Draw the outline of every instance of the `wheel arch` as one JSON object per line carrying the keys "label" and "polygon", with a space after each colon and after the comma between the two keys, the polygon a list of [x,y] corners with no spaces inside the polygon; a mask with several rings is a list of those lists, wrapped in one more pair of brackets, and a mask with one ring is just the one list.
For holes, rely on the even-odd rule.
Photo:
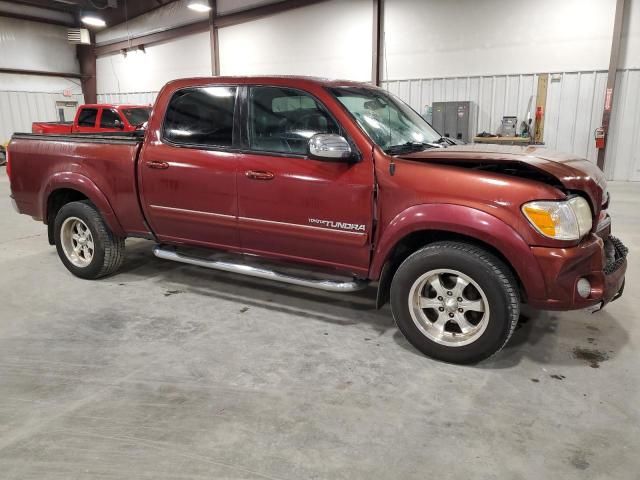
{"label": "wheel arch", "polygon": [[388,301],[391,280],[399,265],[412,253],[430,243],[447,240],[468,243],[482,248],[496,256],[509,268],[517,282],[524,300],[537,288],[544,289],[544,280],[528,245],[515,230],[498,218],[473,208],[457,205],[443,205],[432,204],[412,207],[400,213],[389,225],[388,229],[384,232],[376,250],[369,277],[378,280],[378,288],[376,307],[380,308]]}
{"label": "wheel arch", "polygon": [[43,221],[48,227],[49,244],[53,244],[53,224],[58,211],[66,204],[75,201],[88,200],[95,206],[112,232],[119,237],[126,235],[105,195],[90,179],[82,175],[70,173],[55,174],[47,184],[42,195],[42,203]]}

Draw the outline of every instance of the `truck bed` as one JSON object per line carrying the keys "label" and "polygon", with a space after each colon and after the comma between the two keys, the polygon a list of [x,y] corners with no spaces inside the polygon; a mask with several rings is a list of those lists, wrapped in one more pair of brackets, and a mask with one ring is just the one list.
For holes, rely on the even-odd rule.
{"label": "truck bed", "polygon": [[35,134],[43,134],[47,133],[54,134],[67,134],[72,132],[73,124],[72,120],[67,122],[32,122],[32,132]]}
{"label": "truck bed", "polygon": [[[116,133],[52,135],[47,134],[17,133],[13,135],[10,146],[11,180],[14,199],[19,211],[47,223],[46,213],[48,200],[53,191],[67,188],[81,191],[89,197],[89,192],[98,192],[113,212],[123,231],[130,235],[149,236],[138,200],[136,163],[144,132],[114,132]],[[44,185],[42,179],[50,179]]]}

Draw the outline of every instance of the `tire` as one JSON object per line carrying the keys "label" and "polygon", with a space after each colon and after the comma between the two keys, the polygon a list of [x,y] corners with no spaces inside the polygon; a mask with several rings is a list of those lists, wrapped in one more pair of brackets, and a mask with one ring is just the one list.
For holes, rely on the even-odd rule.
{"label": "tire", "polygon": [[[123,264],[125,244],[124,238],[115,236],[110,230],[95,207],[88,201],[75,201],[64,205],[57,213],[54,224],[54,236],[57,252],[62,262],[68,270],[76,276],[85,279],[97,279],[112,274]],[[73,247],[78,247],[77,252]]]}
{"label": "tire", "polygon": [[390,294],[392,313],[399,329],[413,346],[426,355],[442,361],[459,364],[473,364],[488,358],[502,349],[511,336],[517,324],[520,311],[520,299],[516,281],[508,267],[494,255],[479,247],[462,242],[444,241],[427,245],[409,256],[399,267],[393,277]]}

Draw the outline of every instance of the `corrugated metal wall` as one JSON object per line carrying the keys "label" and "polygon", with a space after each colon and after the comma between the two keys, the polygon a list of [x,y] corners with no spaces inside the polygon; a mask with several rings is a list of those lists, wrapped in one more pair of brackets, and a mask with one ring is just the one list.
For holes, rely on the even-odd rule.
{"label": "corrugated metal wall", "polygon": [[17,91],[0,91],[0,143],[7,143],[14,132],[31,132],[31,123],[37,121],[58,121],[56,106],[56,101],[76,101],[79,105],[83,103],[83,96],[79,94],[66,97],[58,93]]}
{"label": "corrugated metal wall", "polygon": [[616,80],[616,88],[610,130],[610,137],[608,141],[605,169],[610,179],[640,181],[640,70],[636,69],[619,71]]}
{"label": "corrugated metal wall", "polygon": [[[423,114],[426,106],[436,101],[472,101],[475,106],[471,118],[474,132],[496,132],[504,115],[516,115],[519,120],[525,120],[531,97],[534,110],[538,74],[419,79],[400,80],[384,82],[383,86],[409,103],[416,110]],[[550,75],[547,100],[544,141],[549,148],[574,153],[595,162],[597,155],[592,132],[601,124],[607,73],[603,71],[557,73]],[[637,134],[640,123],[640,70],[624,70],[618,72],[615,103],[607,151],[606,170],[609,178],[617,180],[640,180],[640,138]]]}
{"label": "corrugated metal wall", "polygon": [[106,93],[97,95],[97,99],[99,103],[109,103],[132,104],[153,104],[158,93],[159,92],[133,92],[129,93]]}

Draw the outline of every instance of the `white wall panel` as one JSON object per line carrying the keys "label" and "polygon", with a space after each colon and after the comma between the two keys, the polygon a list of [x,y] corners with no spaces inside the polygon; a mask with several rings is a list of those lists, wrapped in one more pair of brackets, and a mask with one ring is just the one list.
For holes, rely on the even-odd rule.
{"label": "white wall panel", "polygon": [[619,64],[619,69],[636,69],[640,68],[640,1],[636,0],[625,0],[625,10],[623,18],[623,30],[621,42],[621,46]]}
{"label": "white wall panel", "polygon": [[[31,123],[35,121],[57,121],[56,101],[74,101],[82,102],[82,94],[79,79],[11,74],[0,74],[0,143],[5,144],[14,132],[19,131],[31,132]],[[9,18],[0,16],[0,67],[15,69],[78,73],[79,69],[75,46],[68,43],[66,37],[67,31],[65,27]],[[70,90],[72,97],[63,97],[63,90]]]}
{"label": "white wall panel", "polygon": [[103,56],[97,59],[97,93],[121,93],[147,91],[157,91],[167,82],[174,79],[193,76],[206,76],[211,75],[211,51],[208,31],[187,36],[168,42],[154,45],[147,47],[145,52],[137,51],[129,52],[126,57],[120,53]]}
{"label": "white wall panel", "polygon": [[154,104],[158,91],[151,91],[149,92],[142,92],[116,93],[110,93],[98,94],[98,102],[101,103],[128,104]]}
{"label": "white wall panel", "polygon": [[356,0],[350,1],[335,0],[293,10],[243,24],[219,29],[221,74],[226,75],[251,75],[274,74],[309,75],[364,80],[368,81],[371,77],[371,35],[373,9],[371,0]]}
{"label": "white wall panel", "polygon": [[0,144],[7,143],[14,132],[31,132],[31,123],[35,121],[57,121],[56,101],[75,101],[79,104],[83,104],[83,98],[81,94],[77,94],[70,97],[64,97],[61,93],[41,92],[15,91],[0,91]]}
{"label": "white wall panel", "polygon": [[82,94],[80,80],[76,78],[67,78],[29,75],[15,74],[8,74],[0,73],[0,91],[17,91],[57,93],[62,94],[64,90],[69,90],[74,94]]}
{"label": "white wall panel", "polygon": [[[608,64],[615,7],[615,0],[540,0],[533,2],[526,0],[514,0],[507,2],[503,0],[391,0],[385,3],[385,34],[386,54],[385,77],[389,79],[474,76],[552,71],[578,71],[606,69]],[[637,0],[632,0],[632,9],[638,9]]]}
{"label": "white wall panel", "polygon": [[76,56],[75,46],[67,43],[67,31],[65,27],[3,17],[0,16],[0,67],[16,69],[79,73],[79,66]]}
{"label": "white wall panel", "polygon": [[606,163],[606,169],[608,177],[618,180],[627,180],[640,181],[640,137],[638,133],[640,129],[640,70],[626,70],[617,72],[616,91],[610,128],[611,135],[608,140]]}

